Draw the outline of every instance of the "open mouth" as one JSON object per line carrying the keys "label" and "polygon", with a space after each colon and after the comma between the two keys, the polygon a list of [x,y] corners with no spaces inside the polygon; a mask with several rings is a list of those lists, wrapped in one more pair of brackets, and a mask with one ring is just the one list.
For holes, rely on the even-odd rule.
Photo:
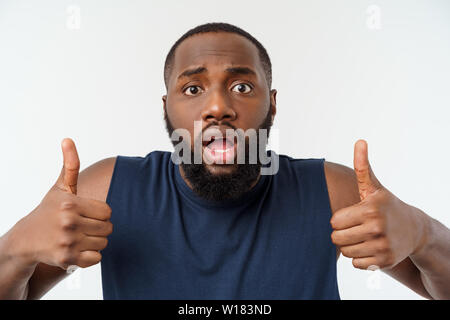
{"label": "open mouth", "polygon": [[220,137],[216,139],[213,135],[211,138],[203,142],[203,158],[207,164],[233,164],[236,154],[236,143],[234,138],[233,140]]}

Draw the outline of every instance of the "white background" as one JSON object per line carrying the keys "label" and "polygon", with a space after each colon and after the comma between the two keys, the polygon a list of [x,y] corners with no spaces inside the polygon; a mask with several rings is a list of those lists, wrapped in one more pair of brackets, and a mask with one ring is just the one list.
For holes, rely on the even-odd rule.
{"label": "white background", "polygon": [[[380,181],[402,200],[420,208],[449,227],[450,221],[447,203],[450,177],[446,161],[449,157],[450,75],[450,1],[438,1],[238,1],[34,1],[0,0],[0,183],[1,207],[0,234],[4,233],[37,205],[56,179],[62,166],[61,141],[66,136],[75,139],[83,168],[103,158],[118,155],[144,155],[153,150],[172,150],[164,127],[161,96],[165,93],[163,82],[163,62],[170,47],[186,30],[206,22],[229,22],[253,34],[267,48],[273,64],[273,87],[278,89],[278,112],[273,126],[281,131],[277,151],[295,157],[320,157],[352,167],[354,142],[361,137],[368,141],[371,164]],[[354,269],[349,258],[341,257],[338,266],[340,294],[343,299],[421,299],[418,295],[386,275]],[[102,299],[100,264],[90,268],[79,270],[48,293],[44,299]]]}

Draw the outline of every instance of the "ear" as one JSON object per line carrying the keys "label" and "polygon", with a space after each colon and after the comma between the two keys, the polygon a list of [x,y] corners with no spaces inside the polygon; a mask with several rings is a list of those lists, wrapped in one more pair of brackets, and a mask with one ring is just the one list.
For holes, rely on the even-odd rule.
{"label": "ear", "polygon": [[276,114],[276,99],[277,91],[276,89],[272,89],[270,92],[270,100],[272,116],[272,124],[274,119],[274,118]]}
{"label": "ear", "polygon": [[164,114],[166,114],[166,109],[167,99],[167,95],[163,95],[162,97],[163,105]]}

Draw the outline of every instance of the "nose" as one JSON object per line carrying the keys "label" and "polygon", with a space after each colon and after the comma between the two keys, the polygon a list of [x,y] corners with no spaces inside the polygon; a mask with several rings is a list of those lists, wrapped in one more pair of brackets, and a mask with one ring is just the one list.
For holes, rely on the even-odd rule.
{"label": "nose", "polygon": [[218,122],[221,121],[232,121],[236,119],[236,112],[232,107],[228,97],[227,97],[226,93],[219,89],[217,90],[210,89],[210,95],[206,102],[206,104],[202,111],[201,117],[203,121],[207,122],[214,121]]}

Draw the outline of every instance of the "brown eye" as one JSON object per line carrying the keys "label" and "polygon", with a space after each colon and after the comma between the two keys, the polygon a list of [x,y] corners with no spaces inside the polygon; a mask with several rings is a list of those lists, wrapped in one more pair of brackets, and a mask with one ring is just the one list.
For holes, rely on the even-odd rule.
{"label": "brown eye", "polygon": [[192,96],[197,95],[201,90],[199,86],[191,86],[187,87],[184,91],[185,94]]}
{"label": "brown eye", "polygon": [[243,83],[242,83],[233,87],[233,91],[236,91],[240,93],[248,93],[252,90],[252,86],[251,88],[250,85]]}

